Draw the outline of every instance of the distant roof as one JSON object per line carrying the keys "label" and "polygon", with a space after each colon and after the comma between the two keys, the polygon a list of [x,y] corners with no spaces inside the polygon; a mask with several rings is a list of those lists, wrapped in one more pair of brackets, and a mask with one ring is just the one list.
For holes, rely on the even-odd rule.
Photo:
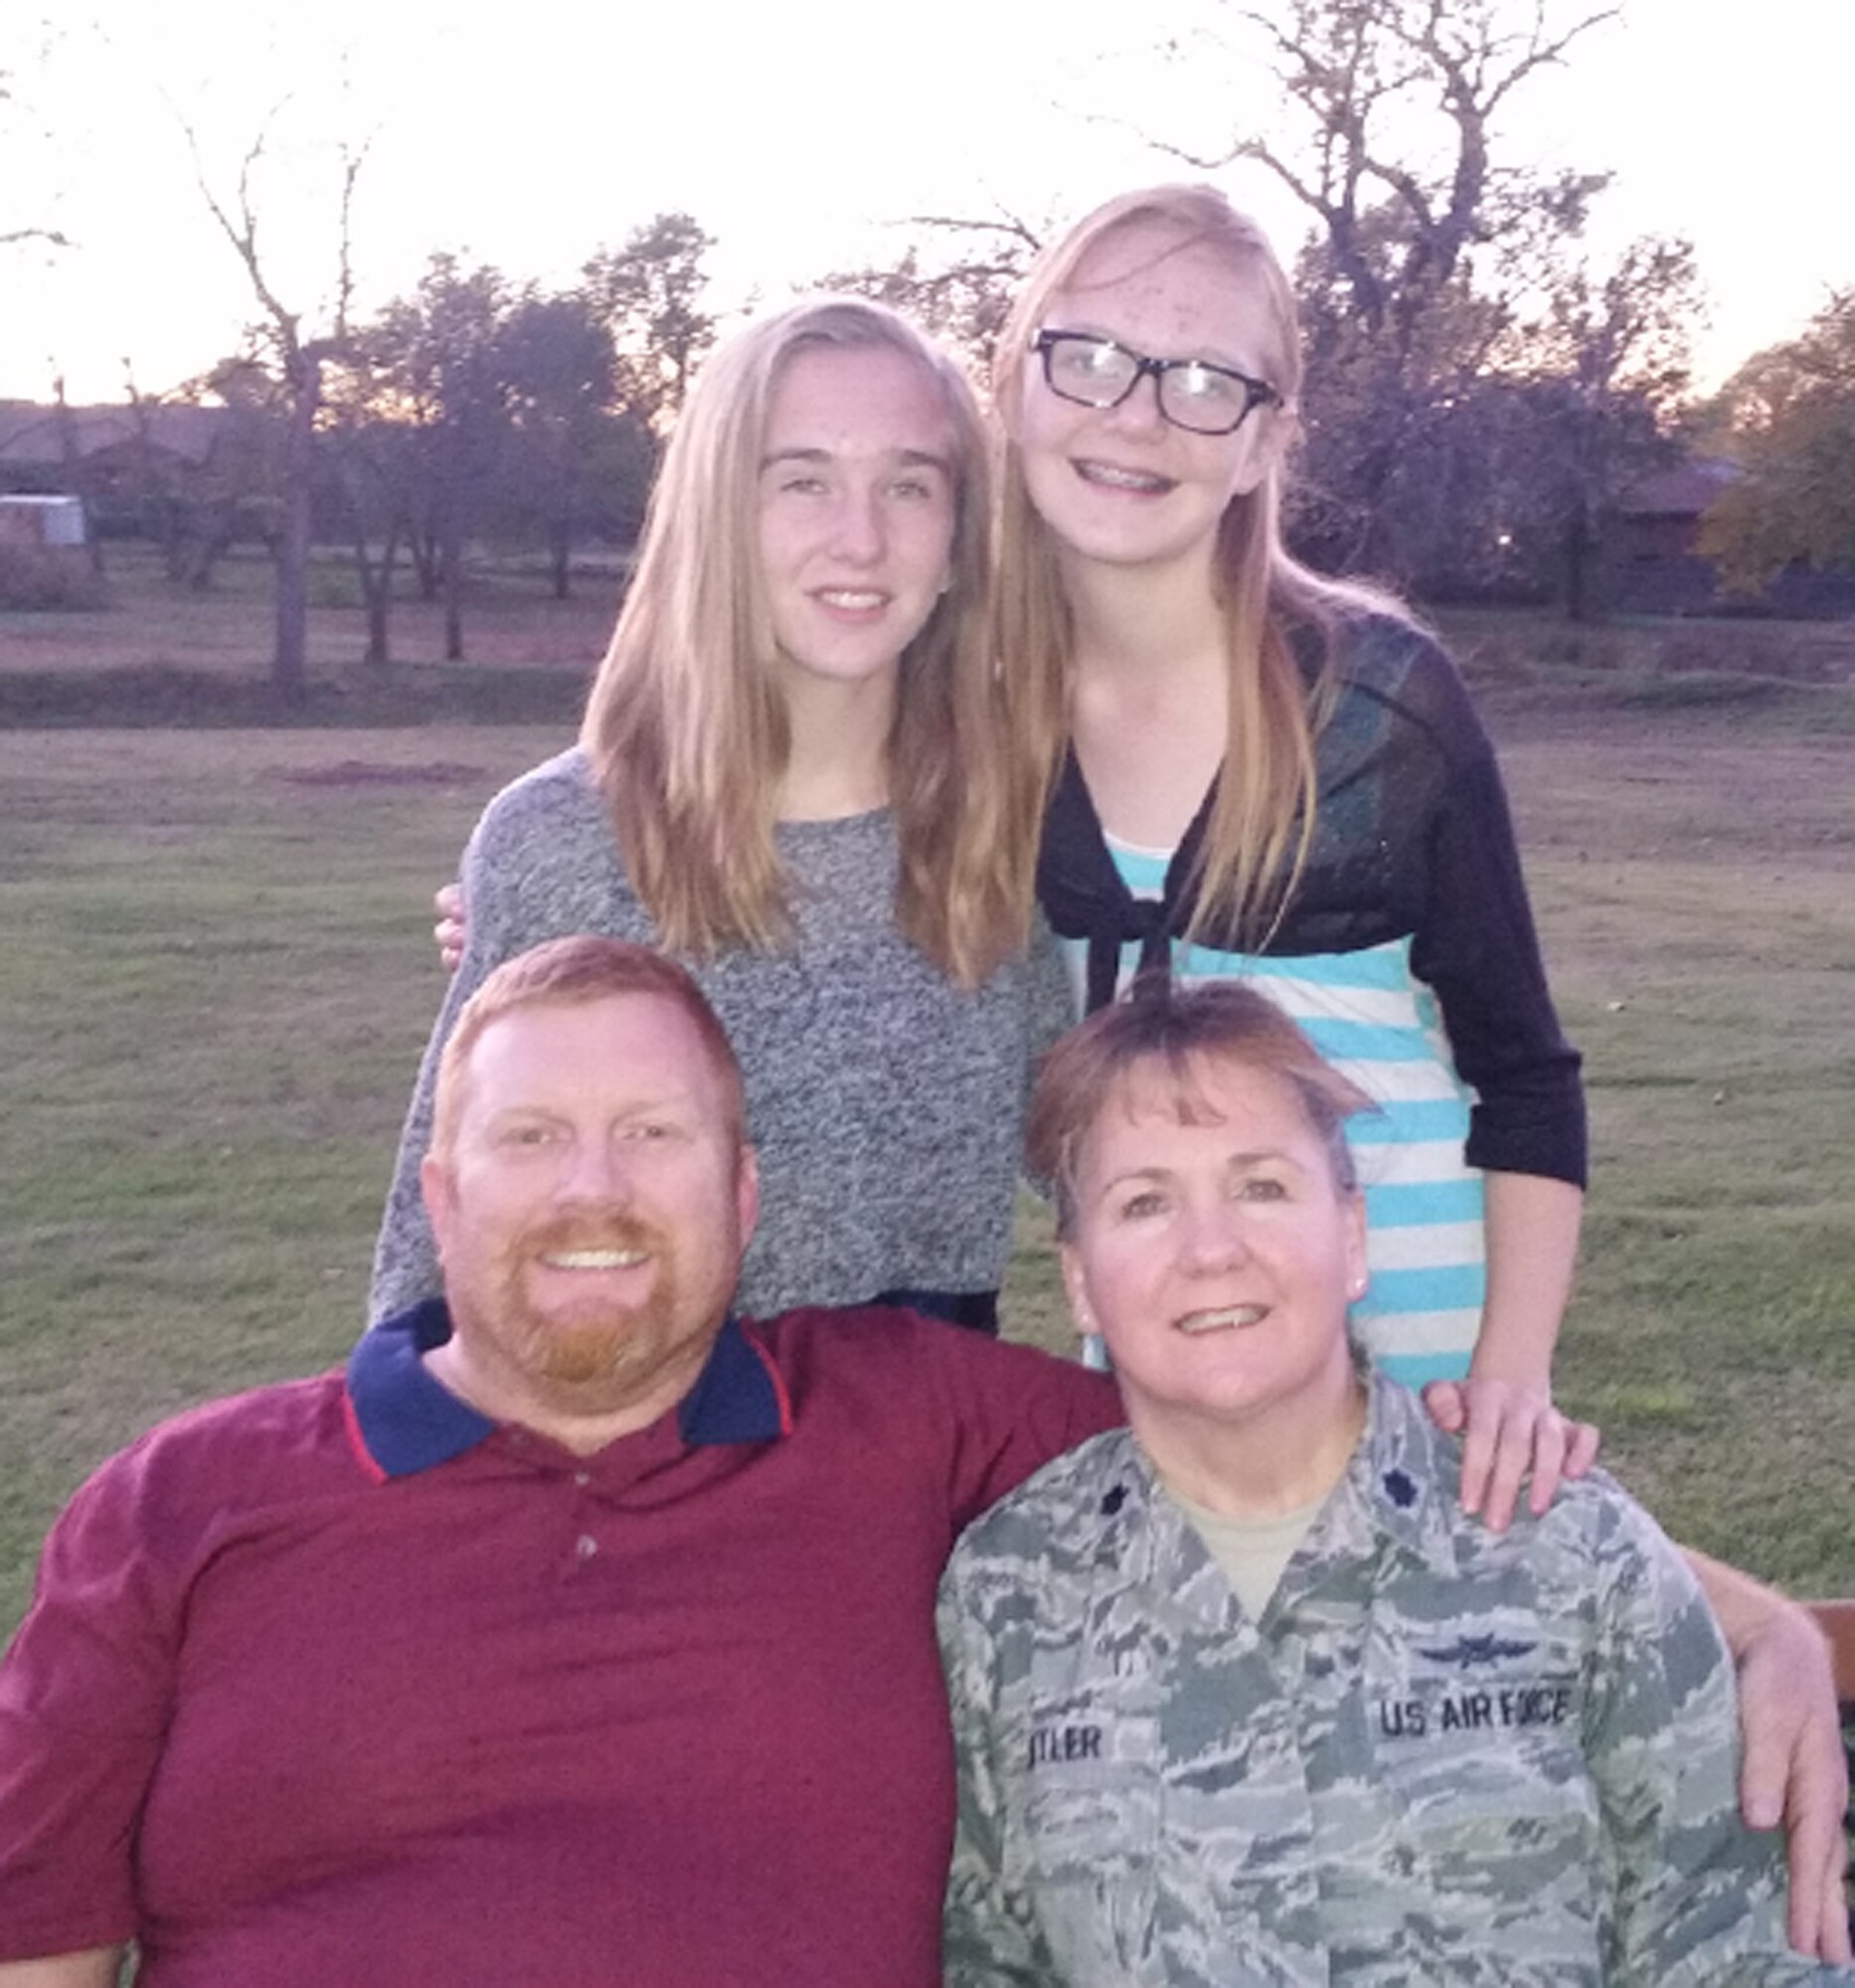
{"label": "distant roof", "polygon": [[[0,401],[0,465],[59,465],[66,452],[57,408],[22,401]],[[225,408],[190,405],[150,405],[142,410],[150,444],[199,464],[208,458],[230,414]],[[74,424],[77,456],[81,459],[103,449],[133,443],[138,437],[138,416],[127,405],[71,408],[66,417]]]}
{"label": "distant roof", "polygon": [[1626,516],[1700,517],[1741,474],[1737,465],[1722,458],[1698,457],[1644,477],[1625,488],[1618,501],[1618,511]]}

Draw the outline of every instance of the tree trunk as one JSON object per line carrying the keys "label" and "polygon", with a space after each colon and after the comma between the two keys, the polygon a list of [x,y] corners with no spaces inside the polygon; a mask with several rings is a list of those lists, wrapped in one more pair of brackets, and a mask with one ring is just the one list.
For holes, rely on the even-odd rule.
{"label": "tree trunk", "polygon": [[444,659],[448,662],[464,661],[462,622],[462,582],[463,549],[460,534],[447,529],[442,560],[444,626]]}
{"label": "tree trunk", "polygon": [[398,551],[397,525],[389,529],[381,557],[377,563],[370,555],[364,528],[358,513],[354,515],[351,540],[355,569],[367,617],[367,634],[363,660],[364,666],[382,670],[391,666],[390,619],[392,580]]}
{"label": "tree trunk", "polygon": [[389,621],[398,548],[398,527],[389,527],[377,573],[377,587],[368,600],[369,635],[366,661],[383,668],[390,665]]}
{"label": "tree trunk", "polygon": [[570,596],[571,557],[571,520],[564,516],[558,516],[551,521],[553,595],[558,600],[567,600]]}
{"label": "tree trunk", "polygon": [[439,596],[442,568],[441,550],[436,532],[427,526],[415,526],[411,533],[410,543],[421,602],[433,603]]}
{"label": "tree trunk", "polygon": [[1595,536],[1588,513],[1583,505],[1576,505],[1568,523],[1564,544],[1567,616],[1573,623],[1584,624],[1595,619],[1594,556],[1596,549]]}
{"label": "tree trunk", "polygon": [[290,354],[287,369],[289,393],[283,483],[283,512],[276,550],[275,624],[272,681],[282,701],[297,704],[306,697],[307,574],[311,535],[310,509],[313,474],[313,426],[319,388],[319,364],[315,358],[300,351]]}

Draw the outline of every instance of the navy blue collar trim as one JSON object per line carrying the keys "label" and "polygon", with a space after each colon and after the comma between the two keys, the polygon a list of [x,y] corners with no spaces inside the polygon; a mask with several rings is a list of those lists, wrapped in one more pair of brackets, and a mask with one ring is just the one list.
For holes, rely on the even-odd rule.
{"label": "navy blue collar trim", "polygon": [[678,1407],[679,1429],[686,1444],[700,1446],[774,1440],[790,1429],[785,1396],[769,1358],[757,1341],[750,1341],[733,1315],[722,1326],[700,1378]]}
{"label": "navy blue collar trim", "polygon": [[[458,1457],[487,1438],[499,1425],[443,1387],[426,1369],[422,1357],[450,1337],[450,1322],[443,1299],[431,1298],[364,1333],[347,1362],[346,1384],[349,1411],[366,1467],[383,1479],[409,1476]],[[784,1398],[766,1357],[732,1317],[723,1325],[696,1385],[677,1408],[681,1439],[693,1446],[774,1440],[788,1427]]]}
{"label": "navy blue collar trim", "polygon": [[412,1475],[454,1458],[486,1439],[498,1425],[441,1385],[424,1367],[422,1355],[444,1343],[451,1335],[448,1313],[442,1299],[431,1298],[373,1327],[360,1338],[348,1361],[346,1384],[353,1425],[373,1469],[387,1479]]}

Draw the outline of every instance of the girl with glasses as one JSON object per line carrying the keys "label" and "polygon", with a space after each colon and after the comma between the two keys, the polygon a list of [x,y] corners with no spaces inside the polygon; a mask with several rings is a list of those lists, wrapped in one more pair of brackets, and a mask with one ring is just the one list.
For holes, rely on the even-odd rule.
{"label": "girl with glasses", "polygon": [[998,639],[1021,737],[1049,784],[1039,897],[1058,933],[1073,941],[1088,1007],[1099,1006],[1136,966],[1256,979],[1381,1106],[1355,1132],[1373,1220],[1371,1276],[1355,1318],[1372,1356],[1400,1380],[1451,1383],[1433,1404],[1468,1436],[1464,1497],[1501,1522],[1529,1465],[1537,1506],[1549,1498],[1571,1431],[1551,1405],[1550,1365],[1575,1261],[1587,1154],[1579,1062],[1554,1017],[1495,757],[1452,663],[1400,604],[1376,590],[1322,580],[1287,555],[1278,526],[1285,463],[1296,427],[1301,367],[1294,297],[1261,232],[1208,187],[1167,187],[1118,198],[1082,221],[1035,265],[995,354],[995,402],[1004,434]]}

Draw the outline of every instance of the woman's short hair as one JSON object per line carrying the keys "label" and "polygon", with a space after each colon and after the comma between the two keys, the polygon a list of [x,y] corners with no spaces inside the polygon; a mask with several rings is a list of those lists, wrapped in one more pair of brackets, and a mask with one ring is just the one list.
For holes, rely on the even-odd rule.
{"label": "woman's short hair", "polygon": [[1358,1182],[1345,1127],[1348,1117],[1372,1104],[1369,1095],[1325,1061],[1298,1026],[1273,1002],[1247,982],[1221,978],[1181,988],[1152,972],[1059,1040],[1039,1067],[1027,1123],[1027,1156],[1030,1172],[1054,1187],[1059,1236],[1069,1238],[1076,1219],[1076,1177],[1082,1146],[1111,1101],[1121,1098],[1136,1072],[1164,1071],[1181,1121],[1200,1124],[1216,1118],[1204,1095],[1203,1074],[1213,1066],[1234,1066],[1278,1077],[1293,1088],[1329,1159],[1336,1191],[1352,1193]]}

